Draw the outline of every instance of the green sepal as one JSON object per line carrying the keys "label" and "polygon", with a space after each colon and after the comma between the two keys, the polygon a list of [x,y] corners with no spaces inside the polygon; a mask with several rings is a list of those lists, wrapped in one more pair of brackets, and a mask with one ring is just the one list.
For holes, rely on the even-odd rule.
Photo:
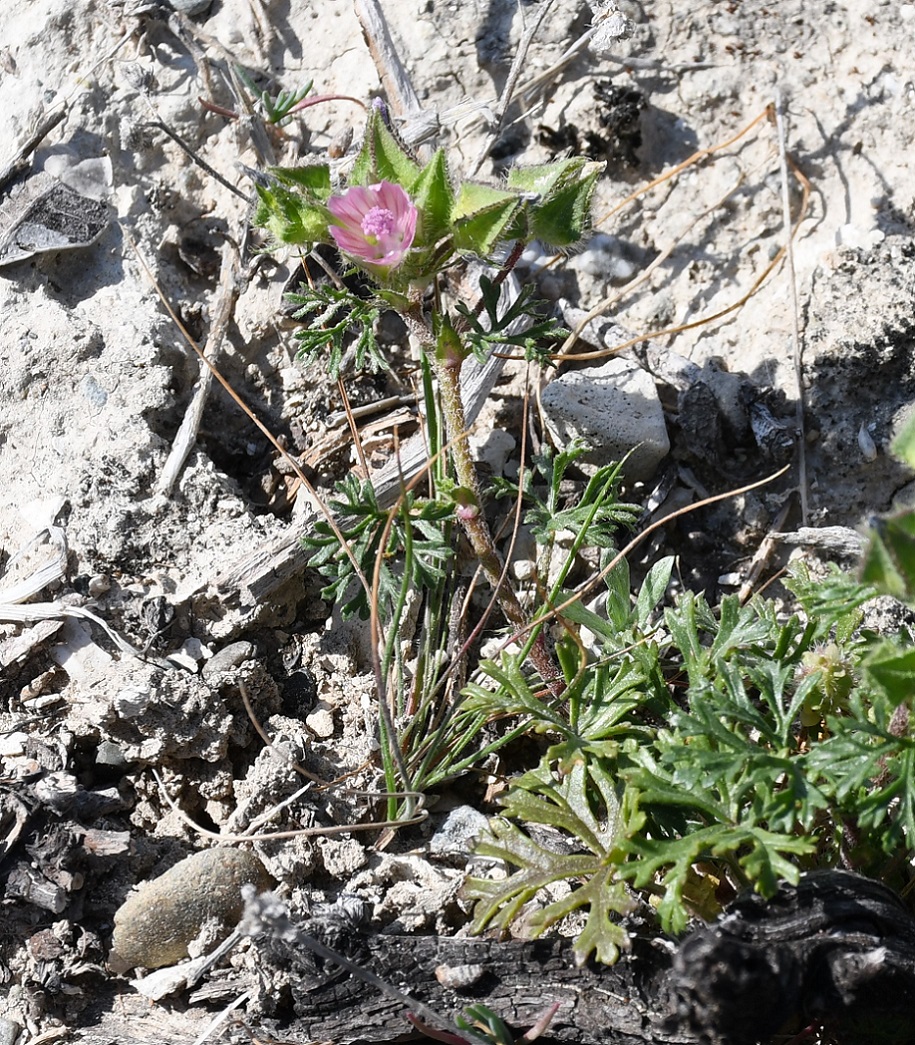
{"label": "green sepal", "polygon": [[517,194],[477,183],[465,182],[461,187],[452,212],[452,225],[455,249],[483,256],[490,254],[498,243],[508,237],[507,232],[522,203],[521,197]]}
{"label": "green sepal", "polygon": [[420,167],[387,127],[378,111],[373,109],[368,116],[363,142],[348,180],[350,186],[368,186],[386,180],[399,185],[409,192],[421,173]]}
{"label": "green sepal", "polygon": [[420,174],[410,191],[413,203],[418,209],[419,217],[414,245],[418,247],[432,247],[449,232],[451,215],[454,204],[454,193],[449,179],[444,150],[439,149]]}
{"label": "green sepal", "polygon": [[470,353],[470,349],[466,346],[452,324],[446,313],[437,313],[434,318],[435,348],[435,357],[438,363],[446,367],[459,367]]}
{"label": "green sepal", "polygon": [[915,602],[915,513],[908,511],[898,515],[874,520],[871,532],[871,541],[864,558],[861,571],[861,581],[875,585],[882,592],[907,602]]}
{"label": "green sepal", "polygon": [[584,158],[575,157],[560,161],[527,167],[514,167],[509,171],[506,182],[507,187],[516,191],[535,195],[540,199],[546,199],[558,188],[575,178],[582,167],[588,163]]}
{"label": "green sepal", "polygon": [[570,247],[581,241],[591,229],[591,200],[597,180],[604,164],[593,164],[597,168],[576,184],[568,186],[553,194],[546,203],[532,208],[533,216],[531,227],[533,237],[550,246],[558,248]]}
{"label": "green sepal", "polygon": [[597,181],[606,164],[574,158],[565,161],[528,168],[515,168],[509,174],[507,183],[510,188],[529,194],[535,194],[537,198],[526,202],[524,210],[512,232],[515,237],[527,240],[537,239],[549,246],[561,248],[572,246],[584,238],[590,227],[590,205]]}
{"label": "green sepal", "polygon": [[322,204],[308,201],[298,192],[291,191],[278,183],[268,187],[256,186],[259,199],[253,220],[254,225],[266,228],[276,241],[290,245],[306,245],[331,242],[328,229],[330,214]]}
{"label": "green sepal", "polygon": [[332,187],[329,166],[325,164],[307,164],[300,167],[292,168],[271,168],[269,173],[281,184],[290,188],[298,188],[316,200],[324,201],[330,196]]}
{"label": "green sepal", "polygon": [[385,288],[377,288],[375,291],[376,296],[387,304],[389,308],[402,314],[408,311],[411,305],[409,297],[405,294],[393,289]]}

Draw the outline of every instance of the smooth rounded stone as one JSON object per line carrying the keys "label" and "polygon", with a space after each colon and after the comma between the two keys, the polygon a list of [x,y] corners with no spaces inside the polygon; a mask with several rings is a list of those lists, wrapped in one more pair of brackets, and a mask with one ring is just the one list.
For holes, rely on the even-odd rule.
{"label": "smooth rounded stone", "polygon": [[198,852],[186,858],[157,878],[142,884],[137,892],[126,900],[114,915],[114,930],[109,964],[116,972],[135,967],[157,968],[176,963],[188,955],[188,947],[208,919],[219,918],[226,924],[226,931],[239,920],[244,906],[240,891],[243,885],[252,884],[259,890],[269,889],[272,883],[261,861],[253,852],[226,848],[217,848]]}
{"label": "smooth rounded stone", "polygon": [[0,1045],[16,1045],[20,1037],[23,1033],[24,1029],[21,1025],[14,1021],[5,1017],[0,1017]]}
{"label": "smooth rounded stone", "polygon": [[203,665],[202,676],[206,681],[211,682],[219,676],[239,666],[245,661],[256,658],[256,648],[253,643],[246,641],[240,641],[229,644],[220,650]]}
{"label": "smooth rounded stone", "polygon": [[314,734],[318,739],[328,739],[334,735],[335,729],[332,708],[322,700],[305,718],[305,724]]}
{"label": "smooth rounded stone", "polygon": [[211,6],[212,0],[168,0],[168,4],[175,10],[192,17],[206,13]]}
{"label": "smooth rounded stone", "polygon": [[575,438],[581,439],[590,449],[580,461],[595,466],[603,466],[631,454],[624,467],[624,474],[631,480],[649,480],[670,448],[663,412],[652,377],[633,363],[619,358],[611,358],[599,366],[566,373],[553,380],[542,393],[541,400],[546,425],[559,447],[565,447]]}

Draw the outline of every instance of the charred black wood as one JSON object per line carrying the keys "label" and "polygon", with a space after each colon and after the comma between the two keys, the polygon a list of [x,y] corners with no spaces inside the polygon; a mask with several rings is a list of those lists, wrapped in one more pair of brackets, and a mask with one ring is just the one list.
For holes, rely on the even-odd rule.
{"label": "charred black wood", "polygon": [[[749,1045],[783,1042],[808,1027],[817,1029],[812,1039],[837,1045],[912,1045],[915,1041],[915,922],[903,902],[886,886],[850,873],[830,871],[805,875],[797,887],[785,886],[768,902],[755,895],[740,897],[717,924],[699,929],[684,940],[674,955],[643,938],[634,939],[632,952],[613,967],[576,967],[569,941],[556,939],[526,942],[362,934],[355,929],[349,938],[335,929],[334,944],[399,992],[419,1001],[450,1022],[472,1003],[483,1003],[498,1013],[520,1035],[556,1001],[560,1006],[543,1042],[577,1045]],[[295,931],[257,939],[257,964],[262,980],[260,1017],[249,1011],[248,1026],[289,1045],[325,1039],[343,1043],[421,1040],[406,1020],[405,1002],[313,956]],[[113,1036],[103,1024],[74,1037],[85,1045],[145,1045],[149,1041],[140,1022],[132,1036],[121,1022]],[[307,932],[321,933],[321,926],[307,923]],[[252,989],[250,983],[240,979],[239,990]]]}

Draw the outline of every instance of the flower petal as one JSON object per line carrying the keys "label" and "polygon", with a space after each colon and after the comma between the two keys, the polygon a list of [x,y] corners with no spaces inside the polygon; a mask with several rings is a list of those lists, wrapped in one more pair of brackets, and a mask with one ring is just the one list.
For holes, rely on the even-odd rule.
{"label": "flower petal", "polygon": [[328,228],[339,249],[364,264],[392,268],[400,264],[415,238],[418,212],[405,190],[395,183],[383,181],[371,186],[352,186],[339,196],[331,197],[327,202],[327,207],[336,222]]}

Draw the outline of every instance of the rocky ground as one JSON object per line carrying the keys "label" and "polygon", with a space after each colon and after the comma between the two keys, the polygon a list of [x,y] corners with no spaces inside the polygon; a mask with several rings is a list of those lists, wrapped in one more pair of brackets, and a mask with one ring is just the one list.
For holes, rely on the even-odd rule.
{"label": "rocky ground", "polygon": [[[341,623],[297,549],[314,507],[275,447],[219,385],[211,387],[185,460],[170,458],[202,372],[188,338],[202,343],[236,392],[324,491],[357,464],[335,384],[297,363],[282,294],[297,260],[251,253],[251,170],[339,152],[382,82],[350,0],[186,2],[11,0],[0,14],[1,164],[26,155],[31,211],[6,187],[0,215],[0,686],[3,924],[0,958],[0,1042],[53,1040],[41,1035],[98,1021],[100,996],[150,1040],[191,1041],[226,999],[188,1001],[187,990],[165,995],[156,1016],[128,981],[128,968],[157,965],[161,925],[120,942],[112,961],[113,914],[134,888],[216,837],[315,828],[315,833],[256,842],[259,861],[230,872],[280,882],[301,910],[351,893],[376,926],[404,932],[455,932],[466,915],[457,896],[469,829],[450,842],[442,821],[466,796],[446,795],[423,828],[374,848],[375,836],[326,831],[367,816],[356,790],[376,787],[374,691],[363,628]],[[915,139],[915,5],[888,0],[619,1],[634,30],[602,51],[584,45],[555,67],[602,13],[581,0],[553,0],[520,68],[520,94],[480,167],[479,178],[496,178],[510,165],[581,153],[608,162],[595,199],[595,236],[579,251],[551,262],[531,252],[520,271],[574,323],[609,296],[609,317],[628,331],[658,335],[640,355],[662,429],[624,429],[626,439],[655,439],[656,455],[630,478],[630,496],[662,512],[795,464],[776,483],[691,517],[640,554],[678,553],[681,583],[717,594],[738,589],[769,530],[855,525],[907,497],[910,478],[887,448],[915,393],[915,182],[910,171]],[[547,0],[381,1],[396,47],[424,109],[436,116],[454,168],[470,170],[491,138],[489,123],[523,34]],[[380,465],[416,421],[407,367],[347,386],[356,405],[398,398],[361,424],[372,463]],[[507,366],[480,420],[477,443],[489,469],[517,470],[520,367]],[[243,111],[238,66],[259,84],[331,96],[270,136]],[[254,729],[243,692],[278,747],[322,780],[354,775],[330,797],[259,820],[301,785]],[[617,210],[620,202],[702,150],[711,151]],[[63,112],[35,149],[24,148],[36,125]],[[797,226],[788,266],[783,193]],[[794,450],[802,389],[804,471]],[[567,364],[553,379],[577,385],[581,368]],[[186,879],[224,882],[225,866]],[[784,133],[766,111],[780,98]]]}

